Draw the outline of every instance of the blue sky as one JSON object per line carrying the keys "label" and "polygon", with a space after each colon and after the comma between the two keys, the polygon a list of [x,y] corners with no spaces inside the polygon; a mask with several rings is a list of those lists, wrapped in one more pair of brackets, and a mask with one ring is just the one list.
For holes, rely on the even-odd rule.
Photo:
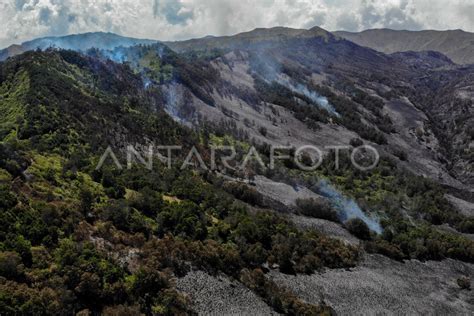
{"label": "blue sky", "polygon": [[43,36],[62,35],[95,31],[107,31],[129,36],[165,40],[177,40],[208,35],[228,35],[250,30],[259,27],[284,26],[299,28],[309,28],[316,25],[329,30],[342,30],[357,31],[370,28],[379,28],[383,27],[414,30],[425,29],[463,29],[467,31],[474,31],[474,0],[274,0],[39,0],[0,0],[0,20],[2,24],[0,31],[0,47]]}

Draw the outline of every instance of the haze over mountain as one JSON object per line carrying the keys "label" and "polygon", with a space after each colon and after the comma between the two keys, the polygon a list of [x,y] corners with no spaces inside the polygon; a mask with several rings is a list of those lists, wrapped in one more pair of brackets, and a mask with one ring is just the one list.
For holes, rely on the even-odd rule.
{"label": "haze over mountain", "polygon": [[20,54],[26,51],[38,49],[38,48],[43,50],[52,47],[82,51],[85,51],[91,48],[106,49],[112,49],[115,47],[122,46],[127,47],[140,44],[149,44],[156,43],[156,40],[140,39],[125,37],[113,33],[97,32],[92,32],[90,33],[76,34],[64,36],[38,38],[30,41],[25,42],[20,45],[12,45],[0,51],[0,60],[3,60],[9,57]]}
{"label": "haze over mountain", "polygon": [[444,54],[458,64],[474,64],[474,33],[467,32],[460,30],[437,31],[433,30],[411,31],[384,29],[373,29],[360,32],[337,31],[333,33],[356,43],[362,46],[368,47],[388,54],[397,52],[408,51],[437,51]]}
{"label": "haze over mountain", "polygon": [[[467,64],[474,63],[474,33],[467,32],[460,30],[436,31],[432,30],[416,31],[409,31],[385,29],[373,29],[360,32],[337,31],[332,34],[345,38],[359,45],[367,47],[389,54],[397,52],[414,51],[436,51],[445,55],[458,64]],[[85,51],[90,48],[109,49],[120,46],[128,47],[139,44],[149,44],[159,42],[155,40],[130,38],[111,33],[99,32],[76,34],[65,36],[39,38],[19,44],[12,45],[0,51],[0,60],[30,50],[38,48],[43,49],[50,47],[79,50]],[[264,39],[273,41],[293,37],[308,37],[320,34],[330,33],[318,27],[310,29],[294,29],[283,27],[276,27],[269,29],[259,29],[230,36],[207,36],[202,38],[179,41],[165,42],[168,46],[177,51],[183,51],[187,49],[235,48]]]}
{"label": "haze over mountain", "polygon": [[[259,29],[230,36],[219,37],[209,36],[202,38],[170,42],[163,42],[168,46],[177,52],[188,50],[219,49],[231,49],[242,48],[253,43],[258,43],[264,41],[282,41],[292,38],[307,38],[319,35],[329,36],[330,33],[318,27],[313,28],[308,30],[304,29],[295,29],[283,27],[276,27],[269,29]],[[30,50],[40,49],[44,50],[50,47],[83,51],[93,48],[109,50],[120,46],[127,47],[140,44],[150,44],[158,42],[157,40],[130,38],[111,33],[99,32],[76,34],[66,36],[48,37],[40,38],[25,42],[19,45],[16,44],[0,50],[0,61],[12,56],[14,56]]]}

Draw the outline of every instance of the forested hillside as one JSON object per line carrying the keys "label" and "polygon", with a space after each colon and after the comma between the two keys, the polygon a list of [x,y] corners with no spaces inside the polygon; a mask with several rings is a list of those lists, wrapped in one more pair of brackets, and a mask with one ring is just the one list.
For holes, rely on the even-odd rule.
{"label": "forested hillside", "polygon": [[[241,36],[235,42],[207,40],[192,51],[188,42],[175,51],[162,44],[77,51],[56,49],[29,51],[0,62],[0,314],[4,315],[141,315],[174,315],[197,314],[191,294],[177,289],[177,281],[196,271],[238,282],[276,313],[295,315],[331,315],[337,311],[326,300],[310,301],[276,280],[275,274],[299,277],[327,271],[351,271],[361,266],[366,258],[378,254],[399,262],[414,260],[456,262],[461,267],[456,272],[462,289],[474,261],[474,217],[468,206],[472,204],[472,130],[472,100],[467,97],[471,68],[459,68],[443,56],[387,56],[340,39],[317,28],[306,32],[286,32],[266,38],[266,32]],[[197,148],[207,166],[211,166],[212,146],[235,146],[237,162],[254,146],[268,167],[271,155],[271,145],[288,145],[288,155],[294,158],[296,147],[304,144],[345,145],[351,150],[366,143],[380,150],[380,161],[374,169],[364,171],[353,168],[348,152],[342,153],[336,167],[333,150],[324,151],[324,163],[317,170],[303,171],[290,160],[278,161],[274,168],[262,167],[254,161],[241,168],[231,168],[219,159],[216,168],[199,168],[199,161],[186,159],[190,148]],[[170,167],[155,155],[151,169],[139,162],[126,164],[128,145],[137,147],[137,155],[145,153],[148,145],[182,145]],[[112,149],[123,168],[118,168],[110,157],[98,164],[107,148]],[[311,166],[314,157],[301,157],[302,161]],[[324,223],[318,227],[307,227],[300,223]],[[461,300],[468,300],[467,290],[458,294]],[[443,92],[445,96],[438,105],[433,102]]]}

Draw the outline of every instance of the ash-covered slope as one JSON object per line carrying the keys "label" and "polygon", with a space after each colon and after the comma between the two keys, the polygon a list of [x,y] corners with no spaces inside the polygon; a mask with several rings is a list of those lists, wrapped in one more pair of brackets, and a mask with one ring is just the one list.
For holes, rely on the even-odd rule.
{"label": "ash-covered slope", "polygon": [[144,76],[149,87],[159,87],[162,92],[165,110],[179,122],[200,127],[204,126],[234,137],[263,145],[267,144],[296,146],[309,144],[321,146],[347,145],[356,138],[374,146],[384,155],[391,158],[400,167],[454,189],[457,197],[472,203],[472,123],[471,68],[456,65],[443,54],[432,52],[413,52],[388,55],[358,45],[317,28],[309,30],[298,30],[283,28],[261,29],[229,37],[197,39],[176,44],[177,54],[172,54],[161,46],[118,48],[100,53],[119,62],[127,62]]}
{"label": "ash-covered slope", "polygon": [[332,32],[336,35],[347,39],[362,46],[368,47],[386,53],[390,53],[408,51],[437,51],[444,54],[458,64],[470,64],[474,63],[474,33],[467,32],[460,30],[434,31],[435,30],[409,31],[385,29],[373,29],[360,32],[350,32],[342,31]]}
{"label": "ash-covered slope", "polygon": [[[257,130],[263,126],[268,132],[266,142],[289,143],[298,144],[312,139],[322,145],[328,145],[331,141],[338,144],[357,135],[379,145],[389,153],[403,151],[412,153],[412,158],[408,164],[415,172],[437,179],[450,186],[463,187],[461,183],[470,184],[470,172],[451,171],[451,167],[461,160],[460,165],[469,165],[470,137],[469,123],[472,116],[472,100],[468,96],[471,85],[466,76],[473,70],[457,66],[448,58],[440,53],[426,52],[399,53],[387,55],[363,47],[319,29],[301,30],[282,28],[259,29],[229,37],[207,38],[167,44],[173,49],[201,62],[206,61],[225,84],[214,88],[215,108],[203,107],[196,103],[193,107],[211,120],[231,119],[235,113],[234,121],[237,127],[257,138],[263,138]],[[313,133],[298,127],[298,136],[293,131],[296,126],[291,119],[282,118],[287,124],[275,122],[279,118],[265,119],[265,104],[272,104],[283,117],[288,109],[298,120],[307,122],[306,126],[318,126],[321,131]],[[295,98],[307,105],[312,103],[323,112],[310,114],[304,106],[290,107]],[[439,115],[445,115],[443,121],[464,118],[459,122],[462,126],[447,129],[440,124]],[[460,134],[461,147],[469,152],[451,151],[452,138]],[[414,133],[421,130],[432,136],[424,140]],[[449,110],[442,100],[449,100],[457,110]],[[401,114],[409,124],[403,124],[398,118]],[[255,121],[255,126],[243,123],[248,120]],[[457,80],[458,85],[452,85],[452,80]],[[328,128],[336,131],[326,133]]]}

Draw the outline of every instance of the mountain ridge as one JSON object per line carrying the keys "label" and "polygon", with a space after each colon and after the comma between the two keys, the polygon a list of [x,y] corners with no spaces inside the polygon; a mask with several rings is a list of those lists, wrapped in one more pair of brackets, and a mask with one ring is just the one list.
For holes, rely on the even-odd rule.
{"label": "mountain ridge", "polygon": [[276,42],[283,41],[290,38],[303,38],[322,37],[326,39],[334,37],[330,32],[316,26],[309,29],[299,29],[276,26],[278,27],[264,28],[256,28],[250,31],[238,33],[233,35],[225,36],[203,37],[205,38],[192,39],[181,41],[168,41],[163,43],[167,45],[172,49],[178,52],[189,50],[202,50],[221,49],[225,48],[230,49],[237,49],[260,42]]}
{"label": "mountain ridge", "polygon": [[362,46],[368,47],[388,54],[397,52],[408,51],[425,51],[429,50],[441,52],[459,64],[470,64],[474,63],[474,33],[467,32],[459,29],[442,31],[434,30],[423,30],[417,31],[399,30],[385,29],[371,29],[358,32],[336,31],[332,33],[357,43]]}
{"label": "mountain ridge", "polygon": [[50,47],[55,47],[63,49],[71,49],[81,51],[85,51],[91,48],[110,49],[120,46],[128,47],[140,44],[152,44],[158,42],[157,40],[143,39],[122,36],[111,32],[88,32],[86,33],[74,34],[63,36],[52,36],[36,38],[19,44],[14,44],[4,49],[0,50],[0,61],[12,56],[31,50],[40,49],[44,50]]}
{"label": "mountain ridge", "polygon": [[[44,49],[54,46],[58,48],[80,50],[84,51],[93,47],[101,49],[112,49],[119,46],[127,47],[140,44],[150,44],[161,42],[178,52],[188,50],[221,48],[225,47],[233,49],[259,41],[279,41],[290,38],[333,37],[347,39],[359,45],[371,48],[387,54],[408,51],[434,51],[442,53],[458,64],[474,63],[474,58],[471,53],[474,49],[474,34],[459,29],[442,31],[434,30],[411,31],[405,30],[400,31],[386,28],[380,29],[371,29],[358,32],[338,31],[330,32],[317,26],[307,29],[301,29],[277,26],[269,28],[256,28],[250,31],[224,36],[218,36],[208,35],[204,37],[177,41],[163,41],[130,37],[124,36],[109,32],[90,32],[74,34],[63,36],[50,36],[37,38],[18,44],[14,44],[0,50],[0,60],[37,48]],[[460,49],[450,49],[446,46],[457,47],[453,43],[461,40],[465,42]],[[420,43],[410,38],[422,34]],[[430,43],[422,37],[432,37],[436,36]],[[461,39],[449,39],[453,34]],[[408,36],[408,39],[403,39],[402,36]],[[394,39],[393,34],[399,36]]]}

